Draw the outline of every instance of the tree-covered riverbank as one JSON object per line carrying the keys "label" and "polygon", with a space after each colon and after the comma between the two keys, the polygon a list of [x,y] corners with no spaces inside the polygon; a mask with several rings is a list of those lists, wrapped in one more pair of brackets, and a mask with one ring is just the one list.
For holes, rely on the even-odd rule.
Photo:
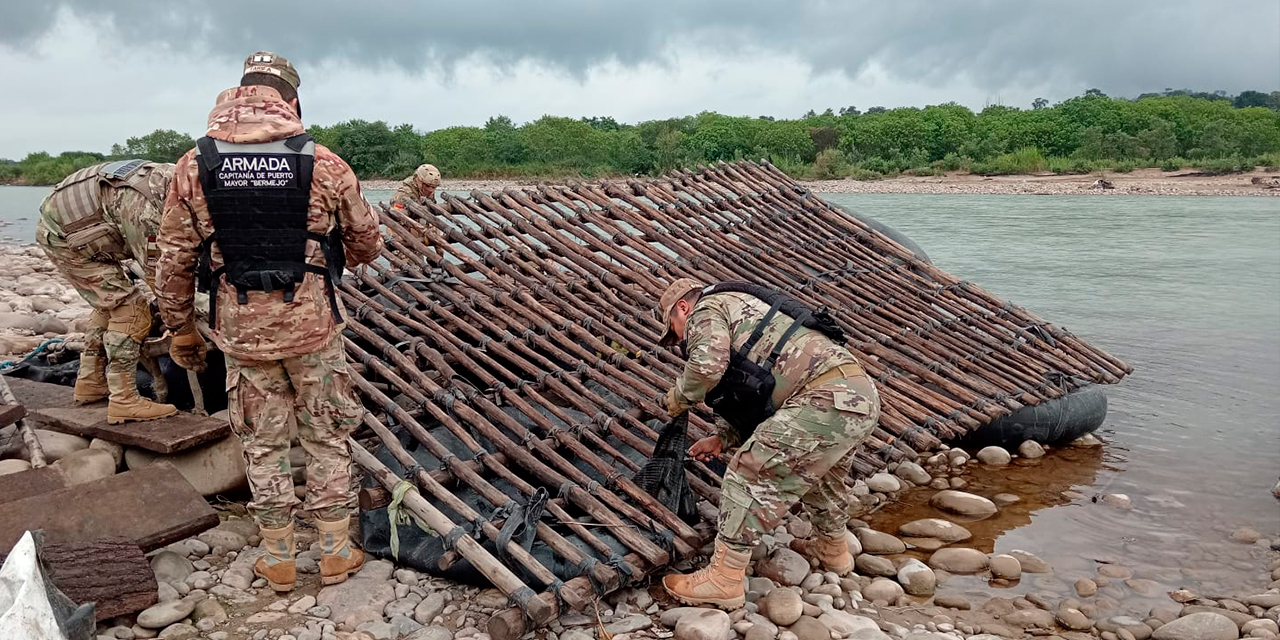
{"label": "tree-covered riverbank", "polygon": [[[988,176],[1045,172],[1072,174],[1154,168],[1170,171],[1193,167],[1212,173],[1226,173],[1280,165],[1280,93],[1244,92],[1235,97],[1172,90],[1132,100],[1108,97],[1092,89],[1084,95],[1051,106],[1039,99],[1028,110],[994,104],[976,112],[954,103],[917,108],[846,107],[784,121],[768,117],[737,117],[711,113],[627,125],[608,117],[576,119],[548,116],[518,126],[503,115],[490,118],[483,127],[454,127],[422,133],[408,124],[392,127],[383,122],[353,120],[329,126],[313,125],[308,132],[347,160],[361,178],[401,178],[423,162],[435,163],[448,178],[552,178],[658,174],[678,167],[747,157],[766,158],[796,178],[815,180],[848,178],[869,179],[902,175],[925,176],[958,171]],[[36,152],[19,161],[0,161],[0,184],[52,184],[78,168],[113,157],[141,157],[157,161],[173,161],[194,144],[191,137],[174,131],[159,130],[114,146],[110,153],[68,152],[56,156]]]}

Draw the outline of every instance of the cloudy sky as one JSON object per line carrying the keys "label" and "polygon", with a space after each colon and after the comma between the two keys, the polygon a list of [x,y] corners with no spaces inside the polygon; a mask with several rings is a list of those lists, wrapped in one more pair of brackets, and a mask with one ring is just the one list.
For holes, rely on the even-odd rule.
{"label": "cloudy sky", "polygon": [[243,58],[256,49],[272,50],[291,59],[300,70],[305,120],[323,125],[354,118],[412,124],[422,130],[483,123],[491,114],[506,114],[520,123],[547,114],[570,116],[611,115],[626,123],[711,110],[736,115],[795,117],[812,108],[919,106],[954,101],[979,109],[990,102],[1025,107],[1038,96],[1057,102],[1096,86],[1111,95],[1131,96],[1168,87],[1228,91],[1280,89],[1280,0],[1187,1],[1157,0],[1042,2],[1011,1],[699,0],[537,0],[438,2],[371,0],[168,2],[65,0],[0,0],[0,104],[0,157],[19,158],[32,151],[107,150],[111,144],[161,127],[199,135],[216,93],[237,83]]}

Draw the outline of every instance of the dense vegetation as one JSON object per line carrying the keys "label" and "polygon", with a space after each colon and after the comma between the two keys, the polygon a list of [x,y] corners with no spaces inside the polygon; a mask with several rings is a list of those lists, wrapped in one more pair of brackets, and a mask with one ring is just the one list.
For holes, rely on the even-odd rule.
{"label": "dense vegetation", "polygon": [[[767,158],[792,175],[801,178],[873,178],[906,172],[923,175],[956,170],[987,174],[1039,172],[1081,173],[1151,167],[1173,170],[1188,166],[1225,172],[1280,165],[1280,92],[1245,91],[1238,95],[1170,90],[1133,99],[1112,98],[1094,89],[1053,106],[1038,98],[1029,110],[995,104],[977,113],[954,103],[917,108],[845,108],[807,115],[795,120],[727,116],[713,113],[626,125],[609,117],[576,119],[549,116],[518,126],[505,116],[491,117],[483,127],[454,127],[423,133],[406,124],[392,128],[383,122],[356,120],[308,129],[314,137],[346,159],[361,178],[401,178],[423,162],[432,162],[448,177],[569,176],[655,174],[678,167],[720,160]],[[0,161],[0,183],[49,184],[80,167],[114,157],[141,157],[158,161],[173,161],[194,144],[189,135],[160,130],[113,147],[110,154],[70,152],[55,156],[36,152],[20,161]]]}

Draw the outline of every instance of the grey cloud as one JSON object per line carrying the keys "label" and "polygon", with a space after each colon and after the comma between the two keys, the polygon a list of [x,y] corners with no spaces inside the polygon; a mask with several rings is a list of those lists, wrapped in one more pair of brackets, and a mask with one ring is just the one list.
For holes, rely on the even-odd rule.
{"label": "grey cloud", "polygon": [[112,25],[123,43],[235,59],[263,47],[293,58],[304,69],[321,61],[345,61],[367,69],[390,63],[408,70],[451,69],[456,61],[476,53],[504,67],[528,58],[580,74],[597,62],[663,63],[667,48],[693,44],[723,53],[762,49],[798,56],[819,71],[835,70],[855,75],[874,62],[905,81],[935,82],[964,74],[979,88],[994,92],[1007,87],[1052,85],[1068,95],[1094,85],[1112,94],[1129,95],[1170,86],[1209,90],[1273,89],[1280,85],[1280,3],[1270,0],[1223,3],[1141,0],[1119,3],[1097,0],[1045,3],[1016,1],[938,2],[919,0],[868,2],[726,0],[621,2],[609,0],[478,1],[428,4],[375,0],[358,3],[330,0],[296,3],[232,0],[171,8],[151,2],[64,0],[57,2],[21,2],[22,8],[7,9],[0,44],[17,46],[51,27],[57,8]]}

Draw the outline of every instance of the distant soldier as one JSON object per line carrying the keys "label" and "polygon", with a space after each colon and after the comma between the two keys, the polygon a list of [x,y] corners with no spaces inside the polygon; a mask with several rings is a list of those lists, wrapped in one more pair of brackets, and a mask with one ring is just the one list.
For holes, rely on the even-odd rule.
{"label": "distant soldier", "polygon": [[416,169],[414,173],[402,181],[390,199],[390,206],[404,208],[408,202],[421,203],[425,201],[435,202],[434,195],[442,180],[439,170],[431,164],[424,164]]}
{"label": "distant soldier", "polygon": [[792,298],[758,285],[732,281],[707,287],[688,279],[678,279],[662,294],[657,312],[667,331],[659,344],[670,345],[680,339],[688,363],[664,399],[668,414],[679,415],[696,403],[705,401],[725,423],[721,433],[699,440],[690,447],[690,456],[703,461],[719,455],[724,448],[742,444],[731,460],[723,481],[715,552],[709,566],[690,574],[671,574],[662,579],[667,592],[686,604],[736,608],[744,604],[743,576],[759,537],[774,530],[794,504],[801,501],[810,513],[817,537],[797,545],[808,555],[818,558],[822,569],[844,575],[854,567],[846,542],[850,495],[845,480],[850,472],[855,448],[874,429],[881,411],[877,391],[854,356],[844,347],[842,330],[824,313],[814,313]]}
{"label": "distant soldier", "polygon": [[77,171],[60,182],[42,203],[36,240],[60,272],[93,308],[73,398],[79,402],[92,402],[109,397],[108,422],[113,424],[162,418],[176,414],[175,406],[154,402],[140,396],[135,383],[141,344],[152,328],[152,315],[148,298],[131,280],[121,262],[135,259],[148,276],[147,286],[152,287],[159,252],[156,241],[164,199],[173,175],[174,165],[129,160],[100,164]]}
{"label": "distant soldier", "polygon": [[253,501],[248,506],[260,527],[267,553],[253,567],[274,591],[292,591],[296,582],[294,527],[295,496],[289,462],[290,432],[295,422],[300,443],[308,454],[306,508],[321,536],[321,584],[338,584],[364,565],[364,554],[349,540],[352,462],[347,438],[360,424],[364,409],[354,392],[340,331],[343,311],[336,292],[344,265],[368,264],[379,255],[383,244],[376,217],[362,195],[357,177],[342,159],[304,133],[297,93],[299,74],[286,59],[268,52],[258,52],[246,59],[241,85],[221,92],[209,116],[207,136],[179,160],[162,221],[156,289],[163,319],[174,334],[170,353],[179,366],[196,371],[204,367],[205,346],[194,326],[193,298],[196,287],[209,290],[211,336],[226,357],[229,413],[232,427],[243,443]]}

